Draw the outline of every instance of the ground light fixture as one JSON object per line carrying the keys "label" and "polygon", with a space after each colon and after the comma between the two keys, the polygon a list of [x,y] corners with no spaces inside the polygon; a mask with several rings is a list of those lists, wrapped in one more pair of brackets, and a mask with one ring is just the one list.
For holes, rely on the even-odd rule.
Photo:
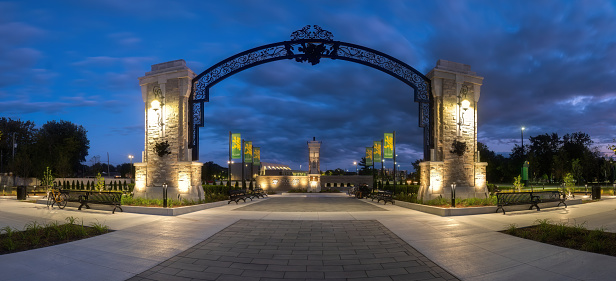
{"label": "ground light fixture", "polygon": [[455,196],[456,182],[453,182],[451,185],[451,193],[452,201],[451,199],[452,208],[455,208]]}
{"label": "ground light fixture", "polygon": [[162,188],[163,186],[163,208],[167,208],[167,192],[168,188],[167,183],[163,183]]}

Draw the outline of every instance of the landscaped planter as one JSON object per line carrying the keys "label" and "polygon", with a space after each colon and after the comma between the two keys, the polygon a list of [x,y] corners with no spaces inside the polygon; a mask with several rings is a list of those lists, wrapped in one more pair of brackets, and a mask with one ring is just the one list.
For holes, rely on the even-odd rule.
{"label": "landscaped planter", "polygon": [[[125,205],[121,206],[124,212],[130,213],[134,213],[156,215],[175,216],[189,213],[207,209],[226,205],[228,204],[228,200],[221,201],[187,206],[176,207],[172,208],[152,207],[135,206]],[[113,206],[97,204],[89,204],[92,209],[101,210],[106,210],[111,211],[113,208]],[[68,202],[67,206],[77,208],[81,204],[78,202]],[[38,199],[36,203],[39,204],[46,204],[48,200],[44,199]]]}
{"label": "landscaped planter", "polygon": [[[427,205],[412,203],[396,200],[395,205],[406,208],[441,216],[451,216],[470,215],[481,214],[496,213],[497,206],[474,207],[456,208],[445,208]],[[515,211],[528,210],[530,203],[525,205],[504,206],[506,212]],[[547,203],[539,203],[538,205],[540,209],[554,207],[558,206],[558,202],[549,202]],[[569,206],[583,203],[581,199],[575,199],[571,200],[567,200],[566,203]],[[502,210],[498,212],[502,215]]]}

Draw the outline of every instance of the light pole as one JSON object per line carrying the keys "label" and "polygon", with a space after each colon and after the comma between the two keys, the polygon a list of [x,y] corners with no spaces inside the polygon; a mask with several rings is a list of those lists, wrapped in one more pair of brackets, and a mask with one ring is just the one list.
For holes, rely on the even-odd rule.
{"label": "light pole", "polygon": [[357,166],[357,162],[355,161],[352,163],[355,165],[356,169],[356,175],[358,173]]}
{"label": "light pole", "polygon": [[129,178],[133,179],[132,178],[132,164],[133,166],[132,162],[134,157],[133,155],[128,155],[129,160],[130,158],[131,169],[129,173]]}
{"label": "light pole", "polygon": [[523,139],[523,133],[525,129],[525,127],[521,127],[521,145],[523,154],[524,154]]}

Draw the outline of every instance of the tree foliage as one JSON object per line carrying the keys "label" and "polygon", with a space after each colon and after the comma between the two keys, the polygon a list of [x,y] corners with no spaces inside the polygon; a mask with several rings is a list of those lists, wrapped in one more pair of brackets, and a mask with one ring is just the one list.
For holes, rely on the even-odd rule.
{"label": "tree foliage", "polygon": [[[38,129],[33,122],[29,121],[14,120],[0,116],[0,129],[3,135],[0,139],[0,151],[2,155],[0,163],[1,172],[13,171],[17,175],[23,177],[42,177],[47,167],[51,168],[52,172],[60,177],[67,177],[75,175],[88,153],[89,142],[87,138],[86,131],[83,127],[67,121],[49,121]],[[13,157],[13,150],[16,155]]]}
{"label": "tree foliage", "polygon": [[519,174],[524,161],[530,161],[529,178],[533,183],[542,181],[556,183],[563,182],[569,173],[578,184],[591,181],[613,181],[614,170],[610,164],[610,160],[602,156],[598,149],[592,146],[593,142],[590,136],[582,132],[576,132],[559,137],[557,133],[545,134],[529,137],[530,143],[522,147],[516,144],[508,157],[496,154],[488,149],[488,147],[478,142],[478,149],[481,161],[488,162],[487,171],[487,182],[498,183],[506,182]]}

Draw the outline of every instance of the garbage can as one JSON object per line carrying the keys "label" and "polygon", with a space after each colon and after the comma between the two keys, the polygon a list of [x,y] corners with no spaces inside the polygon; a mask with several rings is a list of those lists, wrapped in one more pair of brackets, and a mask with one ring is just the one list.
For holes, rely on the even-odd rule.
{"label": "garbage can", "polygon": [[17,200],[26,200],[26,186],[18,186],[17,189]]}
{"label": "garbage can", "polygon": [[592,198],[593,200],[597,200],[601,199],[601,187],[597,184],[596,184],[592,186]]}

